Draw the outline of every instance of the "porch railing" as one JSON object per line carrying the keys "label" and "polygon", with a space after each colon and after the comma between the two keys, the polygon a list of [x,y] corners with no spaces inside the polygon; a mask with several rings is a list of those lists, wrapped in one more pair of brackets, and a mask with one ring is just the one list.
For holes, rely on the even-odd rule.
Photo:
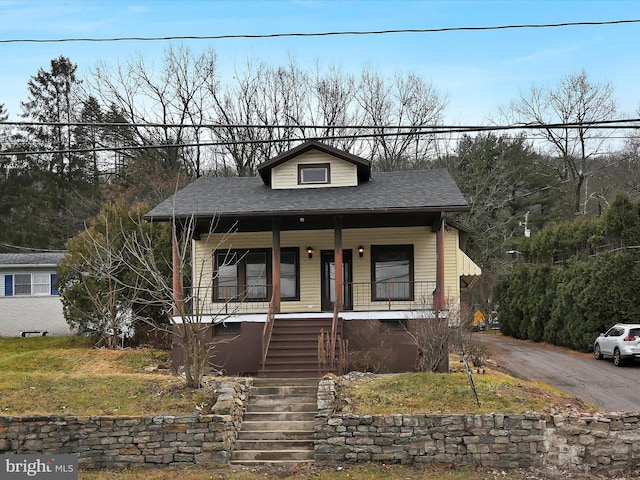
{"label": "porch railing", "polygon": [[[411,310],[421,308],[433,308],[433,294],[436,285],[434,281],[388,282],[349,282],[345,284],[344,301],[345,310],[363,311],[388,310]],[[269,298],[261,298],[256,295],[256,290],[247,289],[241,290],[237,287],[219,287],[216,297],[210,305],[202,305],[203,314],[226,315],[260,313],[270,312],[273,296],[271,285],[266,285],[266,291],[270,293]],[[309,303],[320,304],[319,299]]]}
{"label": "porch railing", "polygon": [[346,285],[347,292],[352,296],[352,307],[354,311],[381,310],[414,309],[418,307],[429,308],[433,305],[433,295],[436,285],[436,281],[408,281],[404,282],[392,281],[384,282],[353,282]]}
{"label": "porch railing", "polygon": [[[259,287],[261,291],[259,293],[255,287],[246,288],[233,286],[217,287],[217,298],[214,298],[213,304],[218,306],[220,313],[228,314],[243,313],[263,312],[271,307],[273,299],[273,293],[270,300],[266,296],[271,289],[271,285],[264,285]],[[264,296],[258,294],[264,292]]]}

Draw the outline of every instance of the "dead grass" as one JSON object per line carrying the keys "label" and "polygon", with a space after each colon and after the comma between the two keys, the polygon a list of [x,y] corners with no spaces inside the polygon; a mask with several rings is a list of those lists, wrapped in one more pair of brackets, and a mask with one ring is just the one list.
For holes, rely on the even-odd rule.
{"label": "dead grass", "polygon": [[[80,471],[80,479],[85,480],[162,480],[166,479],[195,480],[259,480],[270,479],[293,480],[308,478],[312,478],[316,480],[430,480],[466,480],[496,478],[492,475],[487,476],[488,469],[477,469],[473,467],[432,465],[428,466],[410,466],[375,464],[329,467],[315,467],[304,464],[276,467],[270,466],[246,467],[196,467],[132,470],[118,473],[103,471],[99,472],[85,471]],[[500,476],[500,478],[510,480],[509,476]]]}
{"label": "dead grass", "polygon": [[[563,471],[551,468],[495,470],[497,469],[452,464],[446,465],[396,465],[374,464],[346,465],[330,467],[320,467],[304,464],[287,466],[264,466],[246,467],[230,466],[194,466],[140,469],[121,471],[79,471],[79,480],[261,480],[270,479],[291,480],[305,479],[324,480],[505,480],[604,480],[611,477],[578,471]],[[631,472],[623,478],[627,480],[639,480],[638,472]]]}
{"label": "dead grass", "polygon": [[544,384],[517,379],[497,371],[485,369],[483,373],[473,375],[474,382],[478,395],[480,406],[478,406],[466,373],[437,374],[433,373],[409,373],[368,377],[355,381],[342,381],[341,387],[342,411],[360,414],[435,413],[469,414],[498,412],[503,413],[547,412],[551,410],[565,410],[569,404],[585,410],[591,409],[580,401]]}
{"label": "dead grass", "polygon": [[169,352],[146,349],[131,349],[114,351],[92,348],[88,340],[81,337],[34,337],[30,338],[0,338],[0,398],[0,415],[136,415],[197,413],[199,408],[211,402],[211,395],[201,390],[187,389],[181,379],[172,375],[158,372],[157,367],[168,362]]}
{"label": "dead grass", "polygon": [[[32,338],[0,338],[0,414],[9,415],[150,415],[195,413],[212,398],[208,393],[186,389],[182,380],[174,376],[155,372],[155,367],[168,361],[168,352],[144,349],[113,351],[92,348],[86,339],[75,337],[36,337]],[[411,374],[387,375],[345,384],[341,393],[351,399],[350,407],[359,413],[382,414],[421,412],[466,413],[543,411],[546,407],[577,402],[544,385],[518,380],[499,372],[487,370],[487,374],[474,375],[482,406],[477,408],[465,374]],[[520,480],[528,479],[601,478],[591,476],[577,477],[574,472],[569,476],[564,472],[545,472],[525,470],[500,471],[457,465],[419,465],[409,466],[373,464],[319,468],[312,465],[301,464],[284,467],[189,466],[124,470],[80,471],[81,480],[243,480],[274,479],[363,480],[394,479],[417,480],[464,480],[487,479]]]}

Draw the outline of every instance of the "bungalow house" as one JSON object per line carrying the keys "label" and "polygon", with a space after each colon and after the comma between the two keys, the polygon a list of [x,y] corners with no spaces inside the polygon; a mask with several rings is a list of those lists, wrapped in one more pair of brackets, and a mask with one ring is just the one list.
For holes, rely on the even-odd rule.
{"label": "bungalow house", "polygon": [[0,254],[0,336],[24,336],[33,334],[44,335],[67,335],[71,333],[69,327],[64,318],[62,304],[55,284],[57,264],[65,254],[61,252],[46,252],[42,253],[6,253]]}
{"label": "bungalow house", "polygon": [[[417,350],[406,335],[407,319],[416,314],[426,320],[445,318],[447,307],[458,305],[462,288],[468,288],[481,271],[460,249],[469,233],[462,226],[447,219],[448,214],[469,210],[469,206],[447,170],[372,172],[369,161],[316,141],[309,141],[258,165],[259,176],[227,178],[201,177],[148,212],[147,220],[175,222],[178,227],[189,220],[196,221],[193,233],[193,298],[201,320],[211,322],[210,339],[217,342],[213,362],[231,374],[258,374],[274,376],[316,375],[339,361],[336,339],[347,340],[339,344],[351,350],[366,343],[392,349],[384,359],[386,371],[413,371]],[[180,363],[180,348],[174,349],[174,360]],[[319,342],[321,333],[333,341]]]}

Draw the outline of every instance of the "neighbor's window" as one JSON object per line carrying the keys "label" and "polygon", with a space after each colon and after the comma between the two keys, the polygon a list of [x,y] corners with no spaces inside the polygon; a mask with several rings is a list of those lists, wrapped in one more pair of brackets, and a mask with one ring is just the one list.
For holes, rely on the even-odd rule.
{"label": "neighbor's window", "polygon": [[373,287],[372,296],[374,301],[403,300],[413,300],[413,245],[386,245],[384,246],[372,246],[372,271],[374,284]]}
{"label": "neighbor's window", "polygon": [[14,274],[14,295],[18,296],[19,295],[31,295],[31,274]]}
{"label": "neighbor's window", "polygon": [[241,323],[237,323],[220,323],[214,325],[214,336],[223,335],[241,335]]}
{"label": "neighbor's window", "polygon": [[390,320],[388,319],[384,319],[380,321],[383,331],[387,332],[396,331],[407,331],[407,319],[394,319]]}
{"label": "neighbor's window", "polygon": [[326,184],[330,183],[330,163],[324,164],[302,164],[298,165],[298,184],[304,185],[305,184]]}
{"label": "neighbor's window", "polygon": [[54,287],[56,275],[49,273],[25,273],[21,274],[9,274],[4,276],[4,296],[33,296],[58,295],[58,290]]}
{"label": "neighbor's window", "polygon": [[32,274],[32,295],[51,295],[50,280],[50,274]]}

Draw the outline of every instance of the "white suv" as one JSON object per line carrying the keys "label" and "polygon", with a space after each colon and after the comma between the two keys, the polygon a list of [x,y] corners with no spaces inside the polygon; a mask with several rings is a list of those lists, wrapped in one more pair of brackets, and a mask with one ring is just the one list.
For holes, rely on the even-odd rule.
{"label": "white suv", "polygon": [[594,343],[594,357],[599,360],[605,357],[613,357],[614,365],[619,366],[623,366],[628,359],[640,358],[640,324],[616,324],[605,333],[601,333]]}

